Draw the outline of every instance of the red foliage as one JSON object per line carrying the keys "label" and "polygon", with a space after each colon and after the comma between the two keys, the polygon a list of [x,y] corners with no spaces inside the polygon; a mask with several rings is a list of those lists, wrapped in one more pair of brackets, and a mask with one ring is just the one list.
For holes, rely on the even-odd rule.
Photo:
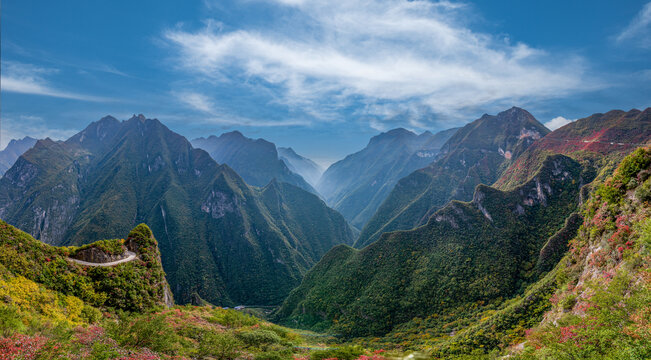
{"label": "red foliage", "polygon": [[98,326],[90,326],[85,328],[79,326],[76,330],[77,334],[76,335],[76,341],[83,345],[91,345],[104,335],[104,329]]}
{"label": "red foliage", "polygon": [[21,334],[14,334],[13,336],[6,338],[0,338],[0,359],[5,360],[27,360],[36,359],[40,351],[48,341],[45,337],[37,336],[29,336]]}

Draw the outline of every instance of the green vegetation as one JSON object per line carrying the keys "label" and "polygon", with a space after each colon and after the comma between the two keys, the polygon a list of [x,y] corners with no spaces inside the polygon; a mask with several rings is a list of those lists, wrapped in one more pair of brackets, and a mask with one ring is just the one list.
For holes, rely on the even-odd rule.
{"label": "green vegetation", "polygon": [[124,239],[112,239],[108,240],[100,240],[93,243],[84,245],[77,247],[72,246],[67,249],[67,252],[73,257],[81,251],[89,249],[94,248],[98,249],[107,254],[114,255],[118,255],[122,254],[127,250],[124,244]]}
{"label": "green vegetation", "polygon": [[419,135],[405,129],[397,128],[373,137],[365,148],[331,165],[319,180],[318,189],[330,205],[339,212],[355,227],[361,229],[377,210],[399,180],[414,171],[424,167],[431,163],[445,142],[458,130],[457,128],[446,130],[433,134],[426,132]]}
{"label": "green vegetation", "polygon": [[[32,233],[36,239],[49,244],[79,246],[95,240],[121,238],[140,222],[147,223],[158,237],[163,266],[175,298],[180,303],[200,304],[205,301],[218,305],[230,306],[242,304],[269,305],[279,304],[326,251],[336,245],[353,242],[353,233],[343,217],[314,195],[286,183],[272,182],[263,189],[251,187],[227,165],[219,165],[203,150],[194,149],[185,138],[171,131],[158,121],[138,116],[122,123],[107,116],[65,142],[39,141],[33,150],[24,155],[0,182],[0,215],[7,222]],[[98,245],[111,253],[120,251],[115,240]],[[106,284],[129,289],[130,280],[123,284]],[[89,274],[97,272],[104,276],[108,269],[93,269]],[[131,288],[128,292],[138,297],[138,288]]]}
{"label": "green vegetation", "polygon": [[651,264],[651,208],[648,201],[636,190],[651,182],[651,149],[639,149],[623,160],[613,175],[600,185],[584,207],[585,221],[576,238],[572,240],[570,250],[557,267],[556,279],[557,289],[549,300],[551,309],[544,321],[527,332],[524,350],[516,355],[519,359],[582,359],[592,358],[615,359],[646,359],[651,357],[651,307]]}
{"label": "green vegetation", "polygon": [[[75,248],[59,248],[41,243],[25,233],[0,220],[0,263],[10,272],[21,276],[14,281],[31,280],[59,293],[73,296],[95,307],[105,306],[120,309],[142,311],[165,303],[165,292],[169,291],[161,264],[157,244],[149,228],[143,224],[139,225],[130,232],[125,242],[128,246],[137,251],[138,259],[113,267],[93,267],[78,265],[67,258],[79,250]],[[111,249],[124,246],[120,240],[102,241],[97,247]],[[92,243],[89,247],[96,246]]]}
{"label": "green vegetation", "polygon": [[296,186],[315,194],[316,192],[301,176],[289,170],[288,166],[279,157],[275,144],[262,139],[255,139],[248,138],[236,130],[218,136],[212,135],[207,138],[200,138],[192,140],[192,145],[208,152],[215,161],[221,164],[226,164],[234,170],[242,177],[247,184],[259,187],[264,187],[274,179]]}
{"label": "green vegetation", "polygon": [[[0,221],[0,358],[5,359],[231,359],[239,358],[258,359],[309,359],[314,344],[292,330],[264,321],[242,312],[211,306],[179,306],[170,309],[163,307],[163,292],[167,285],[163,277],[156,240],[148,227],[142,224],[133,229],[125,240],[112,240],[91,244],[85,248],[117,249],[116,243],[138,254],[138,260],[105,268],[82,266],[65,258],[71,253],[75,253],[79,248],[55,247],[44,244],[5,223]],[[369,351],[356,346],[354,359],[383,359]],[[335,348],[334,353],[351,353]]]}
{"label": "green vegetation", "polygon": [[355,244],[358,249],[376,241],[383,233],[405,229],[409,229],[426,224],[431,215],[452,200],[471,201],[476,185],[483,184],[491,184],[497,180],[505,169],[530,145],[537,139],[550,132],[530,114],[523,109],[513,108],[495,116],[485,115],[461,128],[443,145],[441,155],[427,167],[416,171],[401,179],[365,226]]}
{"label": "green vegetation", "polygon": [[[565,224],[565,219],[577,210],[580,185],[595,175],[584,171],[580,164],[566,157],[557,155],[547,158],[534,179],[518,188],[505,193],[483,185],[477,187],[473,202],[467,203],[454,201],[434,214],[427,225],[413,230],[385,234],[380,240],[359,251],[343,246],[333,249],[306,275],[301,286],[292,292],[277,315],[286,325],[310,327],[314,329],[329,329],[346,337],[382,336],[392,331],[399,331],[399,325],[418,319],[431,319],[431,324],[440,327],[432,329],[432,337],[458,329],[445,324],[468,318],[485,310],[496,309],[505,299],[524,293],[528,285],[538,280],[540,275],[536,268],[541,249]],[[445,323],[436,321],[443,318]]]}

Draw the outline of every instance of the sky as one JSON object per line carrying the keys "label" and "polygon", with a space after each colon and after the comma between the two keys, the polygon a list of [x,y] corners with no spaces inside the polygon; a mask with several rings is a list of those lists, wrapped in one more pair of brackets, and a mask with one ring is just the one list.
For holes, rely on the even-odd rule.
{"label": "sky", "polygon": [[466,124],[486,113],[493,114],[516,105],[526,109],[552,129],[579,118],[614,109],[643,109],[651,105],[651,1],[484,0],[468,1],[332,0],[213,0],[65,1],[4,0],[1,11],[1,149],[13,138],[26,137],[65,139],[108,113],[123,120],[140,113],[159,120],[188,139],[237,130],[252,138],[264,138],[281,146],[291,146],[299,153],[325,165],[363,148],[371,136],[396,127],[434,132]]}

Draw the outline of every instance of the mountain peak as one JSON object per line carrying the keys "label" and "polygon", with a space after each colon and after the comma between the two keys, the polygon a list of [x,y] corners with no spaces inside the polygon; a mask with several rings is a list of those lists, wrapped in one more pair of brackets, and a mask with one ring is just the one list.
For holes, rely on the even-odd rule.
{"label": "mountain peak", "polygon": [[142,114],[136,115],[135,114],[127,121],[139,120],[137,121],[143,122],[148,119]]}
{"label": "mountain peak", "polygon": [[396,128],[390,130],[386,132],[381,133],[371,138],[368,145],[372,145],[382,141],[388,141],[400,138],[406,138],[417,137],[417,135],[411,131],[403,128]]}
{"label": "mountain peak", "polygon": [[[229,138],[234,139],[238,138],[242,139],[246,138],[240,131],[236,130],[228,132],[227,132],[220,135],[220,138]],[[211,137],[214,136],[213,134]]]}
{"label": "mountain peak", "polygon": [[111,115],[107,115],[103,117],[97,122],[103,123],[101,122],[118,122],[120,121]]}
{"label": "mountain peak", "polygon": [[504,118],[512,121],[514,120],[521,121],[525,119],[529,120],[531,119],[535,119],[532,114],[525,110],[521,108],[513,106],[513,107],[507,110],[501,112],[497,114],[497,118]]}

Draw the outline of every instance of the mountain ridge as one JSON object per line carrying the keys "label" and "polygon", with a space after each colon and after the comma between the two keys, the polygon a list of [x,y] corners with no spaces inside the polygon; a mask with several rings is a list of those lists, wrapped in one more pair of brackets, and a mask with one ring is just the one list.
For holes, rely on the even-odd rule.
{"label": "mountain ridge", "polygon": [[274,178],[291,184],[318,195],[316,190],[298,174],[291,171],[285,163],[280,159],[275,144],[264,139],[253,139],[245,137],[241,132],[237,130],[225,133],[218,136],[212,135],[207,138],[200,137],[191,141],[194,147],[206,150],[217,163],[225,163],[235,170],[250,186],[264,187]]}
{"label": "mountain ridge", "polygon": [[442,146],[440,151],[431,164],[400,179],[364,227],[355,245],[360,248],[374,242],[382,233],[397,230],[409,229],[425,224],[431,215],[449,201],[453,199],[467,201],[471,199],[475,186],[481,183],[492,184],[506,167],[535,140],[546,135],[549,131],[530,114],[525,110],[514,107],[493,116],[486,114],[456,131]]}
{"label": "mountain ridge", "polygon": [[19,139],[12,139],[4,149],[0,151],[0,177],[13,165],[20,155],[21,155],[29,149],[34,146],[37,141],[37,139],[27,136],[23,137],[25,138]]}
{"label": "mountain ridge", "polygon": [[[278,303],[299,282],[303,274],[330,247],[339,243],[352,243],[352,233],[342,216],[328,209],[318,197],[292,185],[280,186],[276,196],[283,206],[282,218],[276,219],[270,216],[270,204],[264,198],[262,188],[251,187],[229,166],[215,162],[204,150],[196,149],[182,136],[173,132],[157,120],[135,115],[115,128],[102,124],[116,124],[111,118],[94,124],[65,142],[42,141],[21,157],[0,182],[0,217],[28,231],[46,243],[79,245],[90,239],[118,237],[139,222],[147,223],[159,236],[163,265],[176,299],[183,304],[200,298],[218,304],[232,305],[238,303]],[[292,201],[298,197],[306,200],[302,202]],[[311,235],[298,237],[294,232]]]}
{"label": "mountain ridge", "polygon": [[412,171],[430,163],[442,144],[454,133],[456,129],[445,130],[436,134],[425,132],[419,135],[403,128],[398,128],[372,137],[365,148],[331,165],[322,175],[317,188],[331,206],[342,213],[355,227],[361,228],[376,210],[391,190],[398,180]]}

